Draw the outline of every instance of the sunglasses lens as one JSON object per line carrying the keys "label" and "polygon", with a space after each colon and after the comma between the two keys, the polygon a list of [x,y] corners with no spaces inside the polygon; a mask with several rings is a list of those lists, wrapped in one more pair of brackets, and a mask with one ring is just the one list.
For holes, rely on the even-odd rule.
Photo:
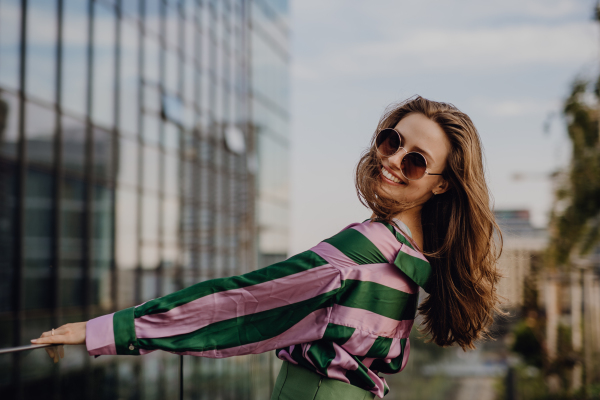
{"label": "sunglasses lens", "polygon": [[413,180],[421,178],[425,174],[426,168],[426,161],[424,157],[418,153],[412,152],[405,155],[402,161],[401,169],[404,174],[408,179]]}
{"label": "sunglasses lens", "polygon": [[378,150],[380,154],[386,157],[391,156],[396,153],[401,146],[400,138],[397,132],[393,129],[384,129],[379,132],[376,138],[376,145]]}

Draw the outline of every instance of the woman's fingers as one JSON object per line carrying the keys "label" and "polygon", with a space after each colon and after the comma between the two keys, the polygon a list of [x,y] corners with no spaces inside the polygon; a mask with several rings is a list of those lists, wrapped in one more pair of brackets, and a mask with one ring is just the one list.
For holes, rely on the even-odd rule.
{"label": "woman's fingers", "polygon": [[[45,348],[45,350],[49,356],[50,358],[54,358],[54,347],[49,347],[51,348]],[[44,332],[40,337],[44,337],[44,335],[48,332]]]}
{"label": "woman's fingers", "polygon": [[54,335],[52,335],[52,331],[44,332],[39,339],[30,340],[33,344],[69,344],[73,345],[78,344],[85,344],[86,322],[82,322],[78,323],[73,323],[64,325],[54,330]]}
{"label": "woman's fingers", "polygon": [[64,348],[63,344],[85,344],[85,335],[87,322],[81,322],[79,323],[73,323],[64,325],[51,331],[43,332],[39,339],[34,339],[30,341],[34,344],[56,344],[58,345],[45,349],[47,353],[53,360],[55,364],[62,358],[64,358]]}

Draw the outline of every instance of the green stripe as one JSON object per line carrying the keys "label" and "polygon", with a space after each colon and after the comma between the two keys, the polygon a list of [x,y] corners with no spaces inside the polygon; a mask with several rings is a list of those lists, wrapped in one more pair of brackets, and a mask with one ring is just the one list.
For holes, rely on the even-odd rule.
{"label": "green stripe", "polygon": [[[118,355],[139,355],[139,344],[136,337],[134,321],[134,306],[114,313],[113,318],[113,328],[116,350]],[[134,349],[130,350],[130,345],[134,345]]]}
{"label": "green stripe", "polygon": [[370,390],[376,386],[374,381],[370,377],[368,373],[368,369],[362,363],[358,363],[358,368],[355,370],[347,370],[345,375],[348,379],[350,384],[361,388],[366,390]]}
{"label": "green stripe", "polygon": [[402,243],[406,245],[412,249],[415,250],[415,249],[410,241],[401,233],[395,230],[394,229],[394,233],[395,235],[397,240]]}
{"label": "green stripe", "polygon": [[299,322],[313,311],[333,305],[334,296],[338,289],[332,291],[301,302],[296,303],[270,310],[214,323],[196,331],[176,336],[160,338],[137,339],[142,348],[150,350],[160,349],[168,351],[201,351],[225,349],[258,342],[272,338],[286,331]]}
{"label": "green stripe", "polygon": [[388,374],[393,374],[399,372],[401,369],[404,358],[405,347],[407,342],[406,338],[400,340],[401,352],[399,356],[393,359],[392,359],[390,363],[386,363],[383,359],[374,360],[371,366],[371,370]]}
{"label": "green stripe", "polygon": [[415,318],[418,301],[418,293],[412,294],[407,293],[373,282],[354,280],[346,280],[342,282],[342,287],[336,297],[339,305],[367,310],[392,319],[399,320],[406,320]]}
{"label": "green stripe", "polygon": [[313,342],[311,346],[307,352],[307,357],[312,361],[316,368],[320,371],[326,372],[331,363],[336,356],[336,352],[334,347],[333,342],[322,340],[318,340],[320,341]]}
{"label": "green stripe", "polygon": [[424,289],[429,293],[430,289],[429,285],[432,272],[430,263],[419,258],[412,256],[401,251],[399,251],[394,262],[394,264],[418,285]]}
{"label": "green stripe", "polygon": [[298,364],[299,365],[305,368],[310,371],[315,371],[315,367],[312,365],[310,363],[303,355],[303,351],[301,345],[296,345],[294,348],[293,352],[291,354],[292,359],[294,359]]}
{"label": "green stripe", "polygon": [[202,282],[160,298],[152,300],[136,308],[135,313],[136,318],[146,315],[162,313],[205,296],[217,293],[251,286],[277,279],[328,264],[325,260],[315,253],[311,251],[306,251],[281,262],[272,265],[240,276],[215,279]]}
{"label": "green stripe", "polygon": [[360,265],[379,263],[388,263],[388,261],[374,244],[360,232],[354,229],[347,229],[330,238],[323,241],[330,244],[331,244],[348,257],[355,262]]}
{"label": "green stripe", "polygon": [[323,340],[331,341],[336,343],[341,346],[347,342],[350,338],[356,329],[357,328],[353,328],[335,324],[329,323],[327,327],[324,335]]}
{"label": "green stripe", "polygon": [[408,246],[412,249],[414,250],[414,248],[412,244],[403,234],[396,230],[392,224],[383,220],[377,219],[375,219],[372,221],[381,223],[386,226],[387,229],[395,236],[398,241]]}
{"label": "green stripe", "polygon": [[393,339],[384,337],[378,337],[373,344],[365,356],[365,358],[385,358],[389,353]]}

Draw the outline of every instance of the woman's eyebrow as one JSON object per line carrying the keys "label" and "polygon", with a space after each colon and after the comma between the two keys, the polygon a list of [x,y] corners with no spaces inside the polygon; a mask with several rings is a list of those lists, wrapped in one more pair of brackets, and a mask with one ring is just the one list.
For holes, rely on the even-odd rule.
{"label": "woman's eyebrow", "polygon": [[[433,162],[434,162],[434,158],[432,157],[430,153],[423,149],[418,146],[413,146],[413,150],[411,151],[417,151],[421,153],[422,153]],[[398,132],[403,140],[402,141],[404,144],[405,142],[404,137],[401,132],[398,131]]]}

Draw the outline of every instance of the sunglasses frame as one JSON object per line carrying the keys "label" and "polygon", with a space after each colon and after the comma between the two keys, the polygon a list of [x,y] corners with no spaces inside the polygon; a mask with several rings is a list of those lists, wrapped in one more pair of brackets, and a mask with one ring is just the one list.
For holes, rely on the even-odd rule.
{"label": "sunglasses frame", "polygon": [[402,137],[400,133],[394,128],[384,128],[379,130],[375,136],[374,145],[377,153],[380,157],[384,158],[388,158],[393,156],[397,154],[401,149],[406,153],[401,157],[400,161],[401,165],[405,156],[409,154],[413,153],[417,154],[422,157],[425,162],[425,170],[422,176],[418,178],[412,179],[408,178],[404,173],[402,168],[400,168],[400,172],[404,178],[410,181],[414,181],[422,179],[426,175],[443,175],[443,173],[431,173],[427,171],[428,162],[425,156],[419,152],[414,151],[408,152],[404,147],[400,146],[393,154],[389,155],[385,155],[380,152],[377,144],[377,140],[381,132],[385,130],[393,130],[398,136],[399,142],[402,143]]}

